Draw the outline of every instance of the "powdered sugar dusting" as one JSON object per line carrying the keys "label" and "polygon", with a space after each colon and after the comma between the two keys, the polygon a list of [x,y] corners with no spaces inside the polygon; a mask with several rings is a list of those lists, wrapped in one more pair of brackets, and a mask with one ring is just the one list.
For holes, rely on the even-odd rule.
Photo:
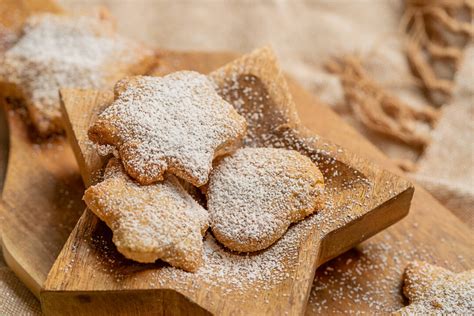
{"label": "powdered sugar dusting", "polygon": [[[241,311],[256,310],[249,306],[249,299],[255,299],[255,304],[264,305],[264,309],[279,312],[278,307],[285,305],[303,304],[308,289],[304,287],[311,284],[311,274],[300,271],[302,265],[310,267],[320,255],[330,256],[328,249],[318,249],[317,245],[326,234],[338,231],[348,223],[353,223],[370,209],[387,200],[374,199],[380,193],[398,189],[389,181],[377,184],[375,188],[368,179],[376,179],[369,169],[365,175],[340,162],[340,156],[345,153],[341,150],[335,150],[329,145],[325,144],[317,137],[304,137],[291,128],[291,121],[286,119],[285,110],[275,110],[272,99],[257,77],[244,73],[237,67],[226,84],[219,83],[218,90],[222,97],[234,106],[240,114],[246,118],[250,125],[248,134],[245,140],[246,147],[268,147],[294,149],[307,156],[320,167],[327,185],[325,205],[321,211],[290,227],[286,233],[274,244],[265,250],[254,253],[234,253],[222,246],[210,232],[205,235],[203,249],[203,264],[194,274],[157,262],[153,264],[142,265],[128,261],[117,254],[108,237],[108,231],[99,226],[95,227],[97,233],[84,236],[86,242],[82,244],[80,253],[90,252],[91,267],[87,270],[92,276],[96,275],[110,282],[118,289],[170,289],[175,290],[212,312],[222,311],[223,306],[230,310]],[[279,306],[273,307],[273,302],[278,302]],[[93,286],[102,289],[100,283]],[[298,288],[293,287],[298,282]]]}
{"label": "powdered sugar dusting", "polygon": [[115,147],[111,145],[100,145],[93,143],[89,140],[86,141],[92,146],[91,148],[97,152],[99,156],[105,157],[111,155],[112,155],[117,158],[119,158],[119,155]]}
{"label": "powdered sugar dusting", "polygon": [[206,183],[210,172],[213,157],[226,152],[227,147],[232,145],[245,134],[246,126],[245,120],[226,102],[215,92],[212,84],[206,76],[193,72],[185,71],[175,73],[162,78],[152,77],[134,77],[118,83],[116,89],[120,90],[118,97],[99,117],[89,130],[90,138],[96,142],[115,145],[118,149],[127,172],[141,183],[152,183],[160,180],[166,170],[179,176],[198,186]]}
{"label": "powdered sugar dusting", "polygon": [[83,197],[89,208],[113,230],[113,241],[119,251],[128,258],[141,262],[152,262],[161,259],[173,265],[193,272],[202,263],[202,234],[208,229],[208,212],[190,197],[180,185],[177,179],[172,176],[158,184],[147,186],[141,186],[133,182],[125,173],[119,161],[114,158],[109,163],[105,172],[104,181],[87,189]]}
{"label": "powdered sugar dusting", "polygon": [[245,148],[239,150],[234,154],[221,160],[213,170],[207,190],[208,205],[211,221],[211,227],[217,239],[231,249],[238,251],[254,251],[264,249],[282,236],[292,222],[297,222],[316,211],[324,191],[323,176],[311,160],[297,152],[284,149],[264,148]]}
{"label": "powdered sugar dusting", "polygon": [[46,118],[53,119],[60,117],[58,89],[63,87],[84,88],[99,88],[104,86],[112,70],[106,65],[113,65],[119,67],[129,63],[136,63],[140,56],[151,53],[143,49],[139,51],[139,45],[115,34],[111,23],[97,18],[83,16],[77,17],[48,14],[38,14],[27,19],[23,29],[23,36],[9,49],[5,53],[0,69],[0,78],[18,85],[23,91],[28,103]]}
{"label": "powdered sugar dusting", "polygon": [[[301,247],[310,240],[319,241],[322,236],[352,221],[362,212],[379,201],[373,201],[374,189],[365,176],[352,169],[345,170],[343,165],[336,160],[338,153],[327,152],[322,148],[309,148],[312,139],[302,139],[291,132],[282,131],[277,128],[284,118],[271,111],[270,99],[263,96],[269,95],[257,86],[248,88],[245,93],[255,96],[254,101],[262,105],[252,109],[252,105],[241,91],[250,83],[258,84],[258,80],[243,80],[237,76],[238,83],[228,82],[233,88],[221,87],[220,92],[222,96],[233,104],[242,116],[255,118],[252,122],[253,126],[249,126],[250,133],[245,142],[247,146],[282,147],[299,151],[318,164],[324,176],[326,187],[324,207],[316,214],[310,215],[304,220],[291,226],[285,234],[274,244],[265,250],[250,254],[231,252],[218,243],[210,233],[205,236],[203,248],[203,264],[196,272],[191,273],[168,266],[144,267],[149,288],[171,288],[190,296],[204,288],[230,300],[239,300],[243,294],[254,293],[255,297],[260,296],[281,295],[283,300],[288,293],[278,293],[278,289],[294,278],[301,259]],[[103,269],[112,274],[121,287],[126,289],[129,285],[125,280],[131,276],[125,273],[123,268],[131,264],[116,257],[110,250],[99,255],[96,269]],[[392,183],[388,183],[379,190],[389,190]],[[239,99],[244,100],[240,107],[232,101]],[[315,248],[306,251],[314,251],[314,259],[319,249]],[[229,97],[225,92],[231,93],[233,97]],[[118,266],[123,269],[111,269]],[[263,298],[259,303],[266,303]],[[100,245],[105,241],[99,241]]]}
{"label": "powdered sugar dusting", "polygon": [[472,315],[474,312],[474,270],[467,271],[460,273],[455,273],[443,268],[439,267],[423,262],[415,261],[409,264],[405,272],[405,277],[404,292],[410,301],[408,306],[397,311],[403,315],[425,314],[438,315],[456,314],[461,315]]}
{"label": "powdered sugar dusting", "polygon": [[[322,266],[318,270],[315,277],[307,309],[307,315],[334,314],[363,315],[367,314],[367,309],[377,314],[391,314],[409,303],[402,297],[403,276],[405,268],[410,261],[425,261],[438,265],[449,266],[453,263],[442,259],[437,253],[439,247],[451,247],[453,241],[449,238],[440,238],[437,245],[427,244],[409,231],[420,229],[420,225],[416,222],[410,221],[405,221],[397,225],[402,227],[401,231],[406,231],[405,235],[389,230],[374,238],[370,239]],[[457,259],[463,265],[468,264],[468,258],[459,255]]]}
{"label": "powdered sugar dusting", "polygon": [[253,254],[240,254],[231,252],[222,247],[209,233],[204,242],[204,264],[194,275],[183,273],[178,270],[167,268],[157,274],[158,281],[161,286],[167,286],[173,284],[179,287],[189,284],[191,279],[198,280],[217,291],[225,290],[224,295],[234,295],[242,294],[251,289],[258,292],[272,289],[289,278],[295,272],[298,261],[298,249],[305,238],[314,238],[314,232],[311,232],[311,227],[318,219],[314,217],[302,222],[299,229],[292,228],[276,243],[264,251]]}

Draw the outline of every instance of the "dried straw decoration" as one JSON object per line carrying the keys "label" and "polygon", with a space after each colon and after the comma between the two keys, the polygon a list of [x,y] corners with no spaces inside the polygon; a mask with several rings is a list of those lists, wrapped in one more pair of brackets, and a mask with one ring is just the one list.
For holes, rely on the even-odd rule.
{"label": "dried straw decoration", "polygon": [[438,118],[438,111],[429,106],[425,106],[418,109],[413,108],[395,96],[390,94],[386,90],[371,79],[364,69],[360,58],[353,55],[340,58],[334,59],[326,64],[326,69],[339,77],[343,86],[346,99],[354,114],[366,127],[372,130],[394,138],[414,147],[425,147],[430,141],[430,134],[426,131],[424,132],[417,127],[421,122],[432,128],[434,127]]}
{"label": "dried straw decoration", "polygon": [[474,28],[472,21],[474,10],[474,0],[406,0],[405,12],[402,18],[401,25],[402,31],[407,33],[406,48],[407,56],[413,72],[421,81],[425,93],[432,103],[437,106],[443,105],[451,97],[454,87],[453,77],[462,59],[463,48],[472,38],[474,34]]}

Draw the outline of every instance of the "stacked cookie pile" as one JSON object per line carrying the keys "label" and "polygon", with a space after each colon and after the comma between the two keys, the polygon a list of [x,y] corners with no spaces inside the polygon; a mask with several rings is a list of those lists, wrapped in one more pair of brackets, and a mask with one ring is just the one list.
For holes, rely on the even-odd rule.
{"label": "stacked cookie pile", "polygon": [[[206,76],[193,72],[179,72],[163,77],[125,77],[145,73],[156,64],[154,51],[141,44],[118,35],[109,14],[74,16],[63,14],[38,14],[29,18],[24,25],[20,39],[1,56],[0,79],[8,94],[21,100],[38,135],[46,137],[63,131],[58,89],[68,87],[102,89],[115,84],[115,100],[99,117],[89,131],[89,137],[95,144],[112,146],[117,156],[108,163],[102,182],[86,191],[84,198],[90,209],[106,222],[113,231],[116,247],[125,257],[141,262],[154,262],[157,258],[189,271],[195,271],[202,262],[202,238],[210,225],[215,238],[230,250],[245,252],[262,250],[270,246],[284,234],[290,224],[301,220],[321,207],[321,193],[324,187],[322,174],[309,158],[285,149],[255,148],[241,148],[249,126],[250,134],[253,127],[227,102],[216,92],[213,81]],[[207,202],[199,204],[189,192],[206,192]]]}
{"label": "stacked cookie pile", "polygon": [[[321,207],[324,187],[323,177],[316,165],[307,157],[291,150],[270,148],[240,148],[247,129],[247,121],[216,92],[212,81],[203,74],[183,70],[161,78],[141,76],[124,78],[115,85],[115,101],[100,114],[97,120],[89,129],[89,137],[95,144],[112,146],[116,157],[111,159],[106,168],[103,181],[89,188],[83,197],[89,208],[111,228],[118,251],[128,258],[140,262],[153,262],[160,259],[187,271],[196,271],[202,263],[202,239],[209,226],[217,240],[230,250],[242,252],[258,251],[269,247],[285,233],[291,223],[300,221]],[[207,209],[194,200],[189,191],[200,187],[207,199]]]}

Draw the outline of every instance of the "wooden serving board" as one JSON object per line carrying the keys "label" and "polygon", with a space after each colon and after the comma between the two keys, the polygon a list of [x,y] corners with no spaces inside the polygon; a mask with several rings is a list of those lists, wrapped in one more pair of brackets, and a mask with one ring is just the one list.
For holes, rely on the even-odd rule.
{"label": "wooden serving board", "polygon": [[[200,313],[253,315],[262,314],[302,314],[305,310],[316,267],[397,221],[407,214],[414,189],[409,182],[355,156],[317,136],[311,135],[301,126],[285,81],[270,50],[263,49],[258,52],[246,55],[210,74],[224,97],[235,105],[239,102],[238,111],[247,118],[253,146],[276,146],[298,150],[317,162],[325,178],[328,204],[324,210],[291,227],[281,240],[268,249],[254,254],[239,254],[230,252],[216,242],[210,233],[206,235],[204,245],[204,265],[195,273],[188,273],[160,263],[144,265],[127,260],[118,253],[112,243],[110,230],[89,211],[82,216],[49,274],[41,295],[42,306],[45,313],[53,315],[65,314],[145,314],[150,311],[166,314]],[[67,121],[67,131],[87,185],[94,183],[104,163],[87,137],[87,130],[96,117],[114,99],[111,91],[61,90],[64,117]],[[156,74],[165,72],[163,66]],[[250,96],[244,91],[253,91]],[[170,67],[167,71],[177,70]]]}
{"label": "wooden serving board", "polygon": [[[34,292],[38,293],[54,261],[65,242],[76,218],[83,212],[84,205],[79,202],[83,189],[72,152],[64,140],[56,139],[57,147],[28,137],[28,128],[17,112],[10,112],[9,119],[11,147],[9,169],[14,170],[24,169],[23,173],[9,172],[9,186],[18,181],[17,189],[12,188],[11,192],[20,191],[7,210],[0,207],[2,236],[5,241],[3,250],[10,266],[15,272]],[[323,301],[324,310],[339,314],[348,310],[372,313],[377,311],[370,300],[356,302],[349,296],[334,296],[340,291],[341,283],[328,281],[327,268],[332,268],[334,278],[342,279],[362,262],[364,249],[382,245],[390,249],[387,254],[399,254],[407,251],[424,254],[426,260],[459,271],[474,268],[472,231],[421,187],[417,186],[410,213],[405,219],[359,246],[323,266],[317,272],[314,286],[325,288],[316,292],[309,302],[306,311],[309,316],[319,311]],[[316,133],[335,142],[365,158],[369,159],[394,172],[399,172],[386,156],[347,124],[331,110],[291,80],[289,80],[290,89],[295,101],[302,122]],[[383,269],[367,269],[357,274],[361,293],[369,293],[377,280],[386,280],[387,286],[377,288],[377,296],[386,298],[385,310],[394,310],[403,305],[400,287],[403,269],[410,258],[402,258],[396,261],[389,259]],[[170,69],[195,69],[206,72],[221,66],[237,56],[231,53],[187,53],[165,52],[160,56],[161,64],[159,68],[166,72]],[[70,200],[42,198],[44,187],[56,186],[56,193],[48,193],[49,197],[60,196],[62,191],[60,178],[50,171],[54,165],[65,173],[74,173],[77,185],[67,186],[67,192],[76,192],[71,200],[78,198],[73,208],[67,207]],[[36,155],[46,156],[49,152],[50,158],[40,160],[48,162],[48,168],[36,163]],[[63,150],[70,153],[59,159],[55,152]],[[33,207],[23,207],[27,199]],[[53,234],[61,227],[62,234]],[[45,169],[48,175],[37,171]],[[414,254],[411,259],[421,259]],[[407,235],[411,236],[407,246]],[[26,183],[26,190],[20,189]],[[395,278],[390,271],[395,271]],[[48,219],[43,216],[49,213]]]}
{"label": "wooden serving board", "polygon": [[0,208],[2,219],[0,226],[3,252],[6,262],[19,277],[33,292],[37,297],[48,272],[81,214],[84,207],[82,200],[82,193],[84,188],[72,150],[64,138],[58,138],[43,142],[32,139],[27,126],[21,113],[12,109],[11,105],[3,104],[3,108],[10,112],[8,116],[10,135],[10,144],[9,161]]}
{"label": "wooden serving board", "polygon": [[[374,296],[383,297],[385,301],[384,311],[397,310],[403,303],[400,286],[403,269],[408,260],[423,259],[457,271],[474,268],[474,260],[472,231],[421,187],[416,185],[410,214],[400,222],[326,264],[317,271],[310,300],[306,310],[307,315],[320,314],[339,314],[357,311],[361,313],[381,312],[372,300]],[[0,205],[0,227],[2,231],[4,254],[11,268],[37,294],[76,220],[83,213],[84,205],[79,201],[83,191],[78,170],[72,152],[65,140],[40,141],[28,136],[28,128],[23,119],[17,112],[10,112],[9,119],[11,147],[7,191],[10,190],[9,207],[5,208]],[[320,102],[297,84],[289,80],[290,88],[303,124],[316,133],[341,145],[345,148],[396,173],[400,173],[385,155],[347,124],[329,108]],[[227,53],[188,53],[164,52],[161,57],[162,62],[160,68],[164,73],[173,69],[195,69],[203,73],[215,69],[235,58],[237,54]],[[21,25],[23,18],[36,11],[61,10],[49,0],[1,0],[0,5],[0,20],[16,31]],[[356,287],[367,299],[357,301],[352,292],[340,293],[343,283]],[[366,255],[366,249],[383,249],[390,258]],[[50,200],[42,196],[59,197],[66,191],[73,197]],[[64,174],[74,174],[73,181],[62,181]],[[359,270],[365,259],[371,262],[366,270]],[[356,284],[346,279],[348,274],[357,276]],[[131,296],[126,301],[142,298]],[[376,295],[368,295],[375,287]],[[24,183],[29,190],[21,189]],[[399,256],[408,252],[410,256]]]}
{"label": "wooden serving board", "polygon": [[[12,185],[12,198],[8,209],[0,209],[2,234],[4,242],[3,252],[8,254],[8,263],[18,276],[34,291],[38,293],[54,261],[65,242],[76,218],[81,215],[85,207],[79,201],[83,191],[79,173],[72,152],[65,141],[60,139],[55,140],[61,146],[52,146],[45,142],[38,142],[28,136],[28,128],[17,112],[10,112],[9,119],[11,145],[7,188]],[[322,304],[326,313],[340,314],[352,310],[369,313],[377,311],[370,300],[355,301],[351,296],[335,296],[341,286],[339,282],[328,282],[328,267],[333,271],[332,277],[341,280],[363,262],[363,249],[384,245],[389,255],[409,251],[414,253],[411,257],[398,260],[385,260],[384,269],[367,269],[356,273],[360,293],[369,293],[377,280],[385,281],[386,286],[377,288],[377,295],[386,299],[386,310],[395,310],[403,304],[400,287],[403,268],[409,259],[424,259],[458,271],[474,268],[472,231],[421,187],[417,185],[410,213],[405,219],[382,232],[356,248],[333,260],[319,269],[313,284],[315,289],[324,286],[324,290],[318,290],[309,302],[306,311],[308,315],[317,314]],[[331,110],[290,79],[289,85],[303,124],[316,133],[396,173],[400,172],[383,153],[359,134]],[[165,72],[171,69],[195,69],[205,72],[215,69],[235,58],[237,54],[227,53],[190,53],[162,52],[160,69]],[[70,199],[59,199],[50,204],[44,197],[43,188],[56,188],[49,192],[49,196],[61,196],[65,187],[78,202],[69,207]],[[59,174],[75,174],[73,185],[59,186],[61,177],[50,171],[58,163]],[[36,154],[45,157],[42,161],[49,161],[46,168],[36,162]],[[57,160],[56,152],[69,152]],[[56,215],[47,220],[44,215],[52,212]],[[142,298],[130,295],[126,302]],[[20,189],[25,181],[31,190]],[[34,207],[24,207],[24,203],[29,200]],[[411,236],[408,245],[406,236]],[[13,170],[24,170],[21,174]],[[63,231],[59,235],[54,231]]]}
{"label": "wooden serving board", "polygon": [[[82,213],[83,204],[81,192],[84,187],[78,172],[77,163],[68,143],[63,137],[46,140],[37,139],[26,122],[24,110],[19,107],[19,101],[9,96],[2,96],[2,89],[0,86],[0,110],[8,114],[9,148],[0,148],[8,152],[9,162],[5,179],[0,179],[3,184],[2,199],[0,203],[0,227],[3,256],[9,266],[37,297],[48,272],[74,226]],[[16,38],[20,32],[24,22],[30,15],[44,12],[60,14],[65,11],[52,0],[0,0],[0,31],[9,32],[2,35]],[[10,40],[6,42],[0,39],[0,54],[12,44]],[[8,136],[1,134],[0,139]]]}
{"label": "wooden serving board", "polygon": [[[11,98],[7,101],[3,96],[0,100],[0,111],[8,112],[9,148],[1,148],[9,153],[9,162],[0,205],[0,227],[2,248],[5,261],[37,297],[47,274],[67,238],[82,212],[83,205],[81,193],[84,187],[78,174],[77,162],[65,138],[57,138],[46,141],[35,138],[25,120],[24,110],[18,110],[18,101]],[[11,33],[10,35],[17,36],[26,20],[30,15],[42,12],[59,14],[64,12],[53,0],[0,0],[0,28]],[[0,38],[0,54],[6,45]],[[0,135],[1,140],[8,135]],[[0,86],[0,96],[3,94]]]}

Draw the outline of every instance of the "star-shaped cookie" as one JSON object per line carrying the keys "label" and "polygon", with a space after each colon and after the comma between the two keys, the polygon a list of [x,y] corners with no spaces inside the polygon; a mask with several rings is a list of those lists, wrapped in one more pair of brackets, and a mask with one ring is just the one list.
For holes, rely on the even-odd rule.
{"label": "star-shaped cookie", "polygon": [[154,52],[135,42],[117,35],[115,31],[114,23],[106,18],[106,14],[100,17],[90,16],[70,16],[45,13],[31,16],[25,22],[20,39],[4,53],[0,61],[0,80],[8,96],[20,97],[25,103],[33,124],[40,135],[46,136],[52,133],[62,131],[62,127],[58,92],[59,88],[102,88],[113,85],[116,81],[128,75],[145,73],[155,62]]}
{"label": "star-shaped cookie", "polygon": [[208,213],[183,188],[176,177],[169,175],[163,182],[147,186],[142,186],[136,183],[125,173],[121,164],[116,158],[112,158],[108,163],[103,181],[87,189],[84,195],[84,199],[88,207],[113,230],[113,241],[118,251],[128,258],[140,262],[153,262],[160,259],[174,266],[189,271],[196,271],[202,262],[203,237],[208,226]]}
{"label": "star-shaped cookie", "polygon": [[405,270],[403,291],[405,295],[409,300],[409,305],[399,310],[396,314],[407,315],[446,315],[450,314],[463,315],[470,315],[474,314],[474,270],[467,271],[460,273],[455,273],[443,268],[423,262],[416,261],[409,264]]}
{"label": "star-shaped cookie", "polygon": [[267,248],[279,239],[286,231],[291,224],[299,221],[323,207],[324,179],[318,167],[307,157],[293,150],[270,148],[243,148],[217,162],[212,172],[207,190],[208,205],[211,227],[216,239],[232,250],[244,252],[257,251]]}
{"label": "star-shaped cookie", "polygon": [[212,166],[212,162],[215,157],[226,153],[241,140],[246,132],[246,122],[233,107],[218,95],[211,80],[204,75],[190,71],[181,71],[162,77],[139,76],[127,78],[118,82],[115,88],[115,100],[110,107],[100,114],[97,120],[89,129],[89,137],[94,143],[114,145],[117,149],[128,174],[142,184],[150,184],[163,179],[165,171],[174,174],[199,187],[207,183]]}

